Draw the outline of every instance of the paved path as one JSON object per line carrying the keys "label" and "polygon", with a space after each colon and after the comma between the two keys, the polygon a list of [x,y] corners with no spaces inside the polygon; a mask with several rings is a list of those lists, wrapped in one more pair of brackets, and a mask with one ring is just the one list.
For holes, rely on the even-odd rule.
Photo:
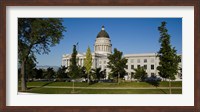
{"label": "paved path", "polygon": [[[76,89],[169,89],[169,87],[156,87],[158,88],[154,87],[74,87]],[[60,86],[27,86],[30,87],[34,87],[49,88],[74,88],[72,87]],[[171,89],[182,89],[182,87],[171,87]]]}

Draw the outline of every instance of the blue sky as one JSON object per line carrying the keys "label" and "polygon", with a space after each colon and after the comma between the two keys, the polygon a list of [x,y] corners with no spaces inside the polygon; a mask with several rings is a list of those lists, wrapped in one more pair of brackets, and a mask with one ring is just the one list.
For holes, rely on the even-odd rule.
{"label": "blue sky", "polygon": [[125,54],[142,53],[155,53],[159,50],[160,46],[158,42],[160,36],[159,35],[158,26],[160,26],[162,21],[167,21],[167,26],[168,32],[171,36],[171,43],[176,49],[178,54],[182,53],[182,18],[64,18],[63,24],[66,28],[67,32],[64,32],[64,38],[60,42],[60,43],[55,46],[50,48],[51,52],[47,55],[36,55],[38,63],[37,65],[42,65],[61,66],[61,60],[63,54],[72,54],[72,48],[74,44],[79,43],[78,51],[82,53],[86,52],[88,45],[94,52],[93,46],[97,35],[101,29],[102,25],[104,25],[105,29],[108,33],[110,37],[112,45],[112,49],[116,48],[121,51]]}

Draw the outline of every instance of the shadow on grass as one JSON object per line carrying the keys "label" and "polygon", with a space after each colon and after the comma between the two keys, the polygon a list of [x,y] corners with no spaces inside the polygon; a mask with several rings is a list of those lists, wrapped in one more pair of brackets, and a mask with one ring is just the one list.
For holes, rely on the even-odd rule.
{"label": "shadow on grass", "polygon": [[160,91],[161,91],[165,94],[167,94],[164,90],[160,89]]}
{"label": "shadow on grass", "polygon": [[[159,87],[161,81],[147,81],[147,83],[152,84],[150,85],[157,87],[155,88]],[[165,94],[168,94],[162,89],[158,89],[161,91]]]}
{"label": "shadow on grass", "polygon": [[41,88],[48,85],[52,83],[55,83],[53,82],[47,82],[49,83],[44,83],[46,84],[39,86],[41,87],[27,87],[27,91],[29,91],[36,88]]}
{"label": "shadow on grass", "polygon": [[49,82],[41,86],[42,87],[46,86],[52,83],[55,83],[53,82]]}
{"label": "shadow on grass", "polygon": [[27,90],[30,90],[36,88],[38,87],[27,87]]}
{"label": "shadow on grass", "polygon": [[153,86],[158,87],[160,85],[160,81],[147,81],[147,83],[151,84]]}
{"label": "shadow on grass", "polygon": [[92,85],[98,83],[97,81],[91,81],[90,80],[89,85]]}

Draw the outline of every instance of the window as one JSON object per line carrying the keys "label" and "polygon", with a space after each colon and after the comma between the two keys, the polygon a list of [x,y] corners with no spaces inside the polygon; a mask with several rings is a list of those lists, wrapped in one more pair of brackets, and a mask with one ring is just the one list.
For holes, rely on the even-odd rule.
{"label": "window", "polygon": [[126,69],[128,69],[128,65],[126,65]]}
{"label": "window", "polygon": [[134,65],[131,65],[131,69],[134,69]]}
{"label": "window", "polygon": [[104,64],[106,64],[106,61],[104,61]]}
{"label": "window", "polygon": [[147,69],[147,65],[144,65],[144,69]]}
{"label": "window", "polygon": [[131,72],[131,78],[133,78],[134,74],[134,72]]}
{"label": "window", "polygon": [[134,63],[134,59],[131,59],[131,63]]}
{"label": "window", "polygon": [[137,68],[140,68],[140,65],[137,65]]}
{"label": "window", "polygon": [[151,77],[154,76],[156,75],[153,73],[151,73]]}
{"label": "window", "polygon": [[99,64],[101,64],[101,61],[99,61]]}
{"label": "window", "polygon": [[147,59],[144,59],[144,63],[147,63]]}
{"label": "window", "polygon": [[137,63],[140,63],[140,59],[137,59]]}
{"label": "window", "polygon": [[154,70],[154,65],[151,65],[151,70]]}

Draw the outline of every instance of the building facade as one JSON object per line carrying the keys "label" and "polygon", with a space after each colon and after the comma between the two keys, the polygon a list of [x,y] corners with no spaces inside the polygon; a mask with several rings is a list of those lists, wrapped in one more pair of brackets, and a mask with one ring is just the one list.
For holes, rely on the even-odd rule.
{"label": "building facade", "polygon": [[[134,72],[134,68],[143,67],[144,67],[149,77],[152,75],[160,76],[158,74],[158,70],[156,69],[159,64],[159,59],[160,58],[156,57],[156,53],[148,53],[146,54],[126,54],[122,57],[125,57],[127,60],[127,65],[125,69],[127,73],[126,75],[126,79],[124,80],[131,80],[131,76]],[[102,28],[100,32],[98,34],[95,41],[94,48],[94,52],[92,52],[92,68],[99,68],[99,66],[102,70],[106,69],[107,78],[110,71],[109,67],[108,69],[107,67],[108,59],[108,55],[112,53],[112,46],[111,41],[109,35],[105,30],[104,26],[102,26]],[[70,62],[71,54],[64,54],[62,57],[62,66],[64,66],[68,67],[70,64]],[[86,57],[86,53],[78,53],[77,56],[78,60],[78,64],[79,66],[83,66],[84,64],[84,60]],[[180,73],[176,75],[176,80],[181,80],[181,73]],[[181,62],[179,65],[180,65],[181,68]]]}

